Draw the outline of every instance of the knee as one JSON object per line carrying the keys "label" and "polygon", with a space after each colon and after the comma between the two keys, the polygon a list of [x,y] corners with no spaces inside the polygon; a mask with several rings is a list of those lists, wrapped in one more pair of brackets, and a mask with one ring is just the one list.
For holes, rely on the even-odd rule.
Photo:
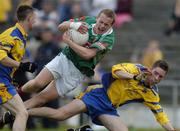
{"label": "knee", "polygon": [[22,109],[18,111],[16,115],[17,116],[21,117],[22,118],[26,118],[27,119],[29,115],[27,110],[26,109]]}

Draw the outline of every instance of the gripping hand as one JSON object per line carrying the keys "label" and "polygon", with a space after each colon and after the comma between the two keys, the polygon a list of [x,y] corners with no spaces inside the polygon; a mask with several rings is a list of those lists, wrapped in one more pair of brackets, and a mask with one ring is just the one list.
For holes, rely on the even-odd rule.
{"label": "gripping hand", "polygon": [[148,69],[146,69],[144,70],[138,74],[136,75],[134,75],[133,79],[139,81],[145,81],[148,75],[152,74],[151,73]]}
{"label": "gripping hand", "polygon": [[137,75],[134,75],[133,79],[139,81],[141,81],[146,79],[146,75],[143,73],[141,73]]}
{"label": "gripping hand", "polygon": [[32,62],[21,62],[19,68],[20,70],[25,71],[31,72],[31,73],[35,72],[35,71],[38,67],[38,66],[36,63]]}

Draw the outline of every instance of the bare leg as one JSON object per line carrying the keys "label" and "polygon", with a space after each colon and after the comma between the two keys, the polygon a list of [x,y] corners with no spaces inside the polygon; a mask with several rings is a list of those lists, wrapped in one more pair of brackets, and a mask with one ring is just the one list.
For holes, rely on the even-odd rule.
{"label": "bare leg", "polygon": [[53,80],[46,88],[36,95],[30,99],[24,102],[25,105],[27,109],[34,108],[34,107],[38,107],[45,104],[46,103],[55,99],[59,97],[59,95],[57,91],[55,86],[55,82]]}
{"label": "bare leg", "polygon": [[106,128],[110,131],[128,131],[128,129],[126,125],[121,121],[120,117],[111,115],[109,115],[103,114],[105,115],[100,115],[98,118]]}
{"label": "bare leg", "polygon": [[51,72],[46,68],[46,67],[42,69],[40,73],[36,76],[37,77],[29,81],[22,87],[22,91],[25,92],[30,93],[35,92],[43,88],[51,82],[54,78]]}
{"label": "bare leg", "polygon": [[69,118],[75,115],[86,111],[87,110],[86,106],[83,102],[82,100],[76,99],[74,100],[68,104],[60,108],[56,109],[46,107],[34,108],[28,110],[29,114],[29,115],[34,116],[45,117],[61,121]]}
{"label": "bare leg", "polygon": [[15,120],[13,124],[12,131],[25,131],[26,127],[26,125],[28,117],[28,113],[24,105],[22,100],[18,94],[16,94],[13,98],[6,103],[2,105],[5,108],[9,110],[14,114],[15,114]]}

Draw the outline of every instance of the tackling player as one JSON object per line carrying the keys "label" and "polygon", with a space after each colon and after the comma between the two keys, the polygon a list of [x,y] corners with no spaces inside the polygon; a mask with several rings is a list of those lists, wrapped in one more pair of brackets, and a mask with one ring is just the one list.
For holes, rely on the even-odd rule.
{"label": "tackling player", "polygon": [[128,129],[126,125],[122,122],[117,112],[116,108],[123,105],[133,102],[138,102],[142,103],[150,109],[154,115],[157,121],[165,130],[170,131],[175,131],[172,125],[171,125],[167,116],[160,104],[160,99],[157,85],[165,77],[167,73],[169,68],[167,63],[163,60],[159,60],[154,63],[152,69],[148,69],[141,64],[123,63],[112,66],[112,73],[106,74],[102,77],[102,85],[98,85],[90,86],[86,89],[86,91],[81,93],[77,98],[68,104],[58,109],[54,109],[46,107],[39,108],[35,108],[28,110],[29,114],[33,116],[47,117],[50,118],[62,121],[80,113],[85,112],[91,117],[92,121],[96,124],[105,126],[108,130],[113,131],[127,131]]}

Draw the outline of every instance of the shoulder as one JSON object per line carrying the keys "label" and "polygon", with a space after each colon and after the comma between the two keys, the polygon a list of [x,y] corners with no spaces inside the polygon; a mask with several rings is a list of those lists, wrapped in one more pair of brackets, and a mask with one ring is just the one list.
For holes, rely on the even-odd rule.
{"label": "shoulder", "polygon": [[148,68],[141,64],[135,64],[133,65],[141,71],[143,71],[147,69]]}
{"label": "shoulder", "polygon": [[16,39],[15,35],[16,37],[15,33],[16,34],[14,31],[15,28],[13,27],[11,27],[7,29],[2,33],[0,35],[0,41],[3,42],[3,41],[8,43],[12,43],[11,42],[15,40],[13,39]]}

